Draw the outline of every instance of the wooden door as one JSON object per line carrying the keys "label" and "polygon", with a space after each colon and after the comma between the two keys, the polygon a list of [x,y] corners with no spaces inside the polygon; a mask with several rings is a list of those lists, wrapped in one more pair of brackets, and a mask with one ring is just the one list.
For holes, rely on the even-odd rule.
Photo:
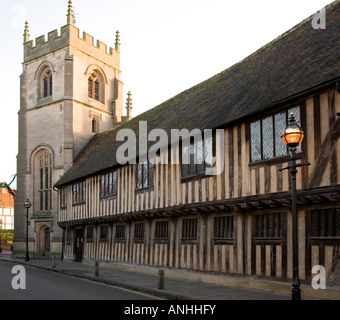
{"label": "wooden door", "polygon": [[84,235],[83,229],[76,229],[75,232],[75,256],[76,262],[81,262],[83,258],[83,253],[84,239]]}

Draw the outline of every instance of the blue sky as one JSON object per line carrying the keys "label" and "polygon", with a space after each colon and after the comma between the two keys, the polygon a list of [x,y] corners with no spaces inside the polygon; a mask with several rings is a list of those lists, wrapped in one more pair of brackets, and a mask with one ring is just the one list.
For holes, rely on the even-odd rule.
{"label": "blue sky", "polygon": [[[245,0],[239,1],[217,0],[103,0],[74,0],[76,26],[109,46],[114,47],[116,30],[120,30],[121,40],[121,60],[122,80],[124,84],[124,96],[131,90],[133,106],[133,117],[153,107],[183,91],[226,69],[244,58],[332,2],[331,0],[288,0],[284,1],[262,0]],[[20,96],[19,77],[22,71],[23,49],[22,43],[25,19],[29,22],[30,38],[34,39],[55,29],[59,29],[66,24],[66,16],[68,0],[1,0],[2,7],[0,11],[2,44],[0,54],[2,65],[2,77],[0,77],[1,111],[0,123],[1,133],[0,181],[9,182],[16,171],[16,160],[18,135],[17,114],[19,110]]]}

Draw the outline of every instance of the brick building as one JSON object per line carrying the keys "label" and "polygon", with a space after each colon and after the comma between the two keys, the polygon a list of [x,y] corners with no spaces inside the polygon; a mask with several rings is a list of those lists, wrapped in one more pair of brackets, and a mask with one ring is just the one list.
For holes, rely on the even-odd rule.
{"label": "brick building", "polygon": [[16,194],[16,191],[11,188],[12,187],[7,186],[7,183],[3,182],[1,183],[0,184],[0,229],[5,230],[13,230],[14,228],[14,198]]}

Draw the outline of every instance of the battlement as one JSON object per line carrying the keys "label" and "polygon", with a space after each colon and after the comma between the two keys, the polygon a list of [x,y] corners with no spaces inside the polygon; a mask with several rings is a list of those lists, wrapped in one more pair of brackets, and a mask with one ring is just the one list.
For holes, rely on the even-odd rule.
{"label": "battlement", "polygon": [[70,37],[69,34],[69,26],[65,26],[61,28],[61,32],[60,36],[58,30],[54,30],[48,33],[48,40],[46,40],[45,34],[35,39],[35,44],[33,40],[30,40],[24,43],[24,63],[29,61],[40,57],[49,53],[63,48],[68,46]]}
{"label": "battlement", "polygon": [[[63,26],[59,35],[58,30],[49,31],[47,41],[45,34],[35,39],[35,44],[33,40],[29,40],[24,43],[24,62],[27,62],[45,55],[69,46],[92,56],[110,65],[113,65],[117,68],[119,68],[119,51],[108,46],[104,43],[98,40],[95,42],[93,37],[85,32],[84,31],[81,38],[79,28],[69,24],[70,25]],[[116,43],[116,48],[119,49],[119,48]]]}

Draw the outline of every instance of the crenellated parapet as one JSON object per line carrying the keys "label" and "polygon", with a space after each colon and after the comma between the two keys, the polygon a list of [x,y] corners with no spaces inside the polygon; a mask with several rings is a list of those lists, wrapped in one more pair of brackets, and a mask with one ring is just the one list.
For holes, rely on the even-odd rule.
{"label": "crenellated parapet", "polygon": [[105,63],[119,69],[120,65],[120,54],[119,50],[109,47],[104,43],[99,40],[96,40],[90,35],[85,32],[82,33],[82,38],[80,35],[79,29],[72,25],[70,25],[70,46],[75,49],[79,50],[84,53],[88,55],[93,56]]}
{"label": "crenellated parapet", "polygon": [[51,52],[57,51],[70,45],[70,30],[69,26],[65,26],[61,28],[61,33],[59,34],[58,30],[54,30],[48,33],[48,37],[46,41],[46,35],[42,35],[34,40],[36,41],[30,40],[26,37],[28,41],[24,42],[24,62],[27,62],[45,55]]}
{"label": "crenellated parapet", "polygon": [[119,57],[120,55],[119,50],[109,47],[104,43],[98,40],[95,41],[93,37],[85,32],[84,31],[81,38],[80,36],[80,32],[78,28],[71,24],[62,27],[60,33],[59,33],[57,29],[48,33],[47,40],[45,34],[35,39],[35,41],[29,39],[27,24],[25,28],[24,39],[24,62],[27,62],[45,55],[70,46],[75,49],[79,50],[84,53],[93,56],[98,57],[98,59],[107,64],[119,69]]}

